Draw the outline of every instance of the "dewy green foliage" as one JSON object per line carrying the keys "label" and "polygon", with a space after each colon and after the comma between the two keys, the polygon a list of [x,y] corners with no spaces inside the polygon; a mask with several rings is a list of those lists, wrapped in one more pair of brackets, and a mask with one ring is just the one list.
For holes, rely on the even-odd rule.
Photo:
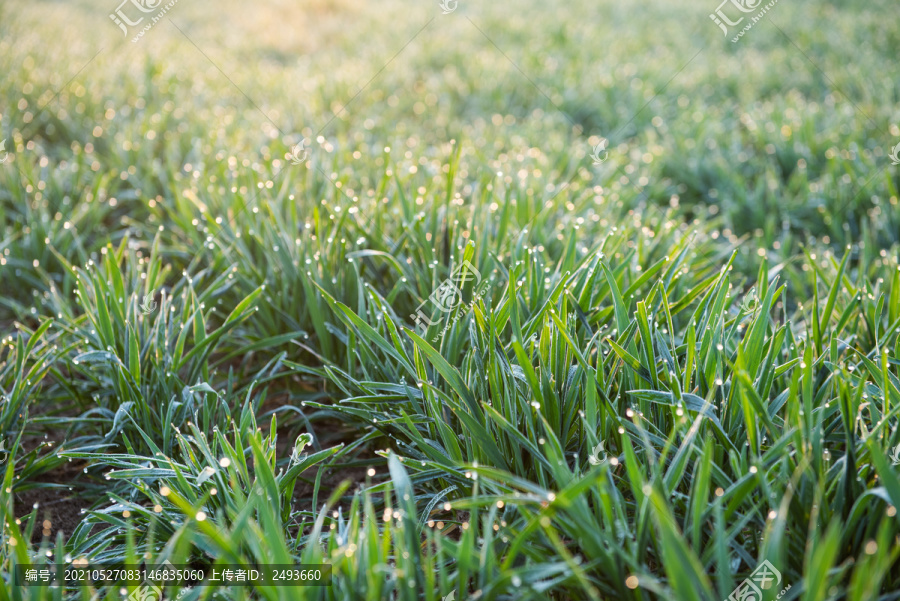
{"label": "dewy green foliage", "polygon": [[[101,18],[79,6],[0,6],[0,135],[9,158],[0,166],[0,523],[0,601],[120,599],[122,586],[62,590],[13,586],[16,565],[89,561],[214,564],[331,563],[333,587],[168,588],[166,599],[364,600],[725,599],[765,560],[782,574],[765,598],[866,601],[893,598],[900,586],[897,508],[900,504],[900,300],[898,172],[887,156],[898,141],[900,23],[890,2],[779,5],[736,44],[721,40],[705,3],[653,2],[639,9],[609,2],[468,6],[436,19],[403,53],[396,52],[439,8],[396,3],[322,3],[296,8],[325,32],[302,52],[274,32],[285,15],[250,18],[229,0],[215,16],[203,6],[180,2],[168,15],[177,27],[153,27],[127,60],[106,52],[66,85],[96,50],[77,32]],[[37,490],[83,509],[75,531],[43,535],[52,507],[22,501]],[[239,23],[243,46],[233,54],[216,37]],[[611,138],[600,165],[589,157],[601,136]]]}

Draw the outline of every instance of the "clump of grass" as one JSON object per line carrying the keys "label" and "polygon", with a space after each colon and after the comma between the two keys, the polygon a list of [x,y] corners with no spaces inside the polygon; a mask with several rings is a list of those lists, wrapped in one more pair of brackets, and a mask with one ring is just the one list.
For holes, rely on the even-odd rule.
{"label": "clump of grass", "polygon": [[[896,26],[883,20],[884,7],[850,2],[818,11],[784,4],[737,47],[683,25],[687,14],[707,23],[708,9],[679,2],[644,6],[645,16],[585,4],[463,7],[467,18],[436,20],[393,2],[354,6],[373,20],[347,18],[348,4],[314,6],[316,33],[304,41],[302,61],[288,38],[269,34],[291,20],[233,14],[227,1],[218,15],[184,4],[170,33],[155,27],[153,49],[139,64],[111,51],[70,81],[94,52],[71,24],[94,24],[76,7],[1,7],[0,64],[0,133],[12,160],[0,166],[0,328],[5,329],[0,357],[0,523],[0,599],[121,599],[119,587],[66,591],[12,587],[14,566],[76,558],[134,563],[331,563],[332,588],[192,589],[182,599],[507,599],[724,599],[765,559],[780,571],[786,599],[888,599],[897,587],[900,438],[900,273],[897,261],[897,180],[885,157],[900,131],[894,122]],[[74,532],[32,543],[43,509],[22,508],[19,493],[57,483],[70,460],[80,467],[68,486],[90,506]],[[463,264],[480,280],[460,286],[460,302],[441,312],[428,300]],[[216,26],[256,31],[236,61],[216,44]],[[396,35],[420,16],[427,29],[397,55]],[[593,166],[588,155],[601,136],[609,138],[609,160]],[[61,69],[47,40],[70,41],[71,57]],[[310,155],[296,166],[284,154],[303,138]],[[414,323],[424,301],[427,329]]]}

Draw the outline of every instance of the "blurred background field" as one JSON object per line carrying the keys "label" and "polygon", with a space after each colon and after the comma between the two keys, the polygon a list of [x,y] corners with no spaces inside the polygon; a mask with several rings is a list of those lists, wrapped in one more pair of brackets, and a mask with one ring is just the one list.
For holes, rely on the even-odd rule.
{"label": "blurred background field", "polygon": [[[897,580],[897,454],[900,172],[889,156],[900,142],[900,28],[891,1],[780,2],[735,45],[709,18],[717,6],[700,2],[449,3],[446,15],[438,2],[272,1],[259,4],[181,0],[135,44],[109,18],[114,2],[3,2],[0,10],[0,133],[8,153],[0,168],[0,429],[4,472],[0,599],[60,598],[11,585],[12,568],[30,558],[194,562],[333,563],[336,583],[330,589],[190,590],[188,598],[439,599],[455,590],[458,599],[724,598],[766,557],[782,572],[789,599],[892,599]],[[411,333],[413,312],[465,259],[478,268],[490,290],[444,337]],[[599,165],[590,157],[603,138],[609,141]]]}

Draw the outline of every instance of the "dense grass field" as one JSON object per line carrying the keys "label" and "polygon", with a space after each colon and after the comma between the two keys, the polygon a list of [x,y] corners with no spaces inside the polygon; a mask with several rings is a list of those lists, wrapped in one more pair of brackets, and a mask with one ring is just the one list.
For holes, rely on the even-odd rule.
{"label": "dense grass field", "polygon": [[[900,37],[898,5],[890,0],[735,1],[504,3],[331,0],[199,3],[14,0],[0,6],[0,601],[25,600],[583,600],[887,601],[900,598]],[[153,586],[159,581],[51,588],[24,581],[25,568],[168,564],[208,570],[223,566],[330,565],[331,586]],[[716,25],[716,10],[739,25]]]}

